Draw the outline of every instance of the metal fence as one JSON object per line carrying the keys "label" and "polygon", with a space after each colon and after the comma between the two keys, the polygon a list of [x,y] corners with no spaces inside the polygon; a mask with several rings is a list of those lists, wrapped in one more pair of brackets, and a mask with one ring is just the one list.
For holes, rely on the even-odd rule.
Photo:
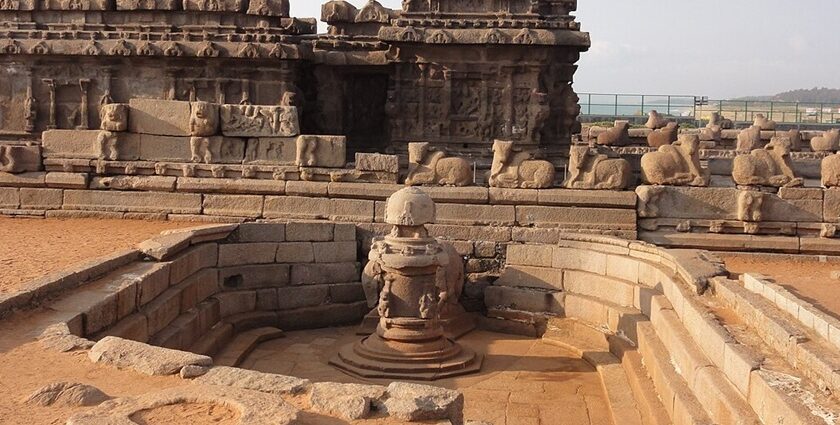
{"label": "metal fence", "polygon": [[676,95],[651,95],[580,93],[581,114],[585,117],[606,117],[625,118],[644,117],[652,110],[674,117],[698,120],[708,120],[712,113],[716,112],[725,118],[738,122],[752,122],[757,114],[761,114],[779,123],[804,124],[840,124],[840,104],[763,101],[712,100],[698,96]]}

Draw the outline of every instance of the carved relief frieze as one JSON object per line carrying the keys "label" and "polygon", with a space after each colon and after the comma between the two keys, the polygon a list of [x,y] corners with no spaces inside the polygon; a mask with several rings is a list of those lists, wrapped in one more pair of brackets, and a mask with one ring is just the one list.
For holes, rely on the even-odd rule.
{"label": "carved relief frieze", "polygon": [[300,131],[298,121],[297,107],[250,105],[222,105],[220,108],[222,133],[227,136],[246,137],[288,137],[298,135]]}
{"label": "carved relief frieze", "polygon": [[289,0],[250,0],[247,13],[253,15],[270,16],[285,17],[289,17],[290,13],[290,5]]}

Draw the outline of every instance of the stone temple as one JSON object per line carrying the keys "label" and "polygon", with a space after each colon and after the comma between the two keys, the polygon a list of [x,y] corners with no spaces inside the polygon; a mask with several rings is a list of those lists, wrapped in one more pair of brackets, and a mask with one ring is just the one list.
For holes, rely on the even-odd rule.
{"label": "stone temple", "polygon": [[647,123],[581,124],[579,100],[572,86],[579,56],[590,48],[590,37],[575,19],[576,0],[406,0],[394,11],[374,0],[325,2],[320,18],[329,28],[319,34],[316,18],[292,17],[288,0],[0,0],[0,268],[0,424],[372,424],[499,425],[836,424],[840,410],[840,307],[834,286],[840,271],[840,129],[802,130],[757,115],[754,122],[733,122],[716,114],[693,129],[653,110]]}

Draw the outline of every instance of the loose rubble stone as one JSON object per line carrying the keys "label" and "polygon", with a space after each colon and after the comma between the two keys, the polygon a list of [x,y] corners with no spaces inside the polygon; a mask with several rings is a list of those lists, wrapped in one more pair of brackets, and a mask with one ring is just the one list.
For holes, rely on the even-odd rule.
{"label": "loose rubble stone", "polygon": [[368,417],[374,404],[378,404],[385,394],[386,388],[378,385],[346,384],[328,382],[313,384],[310,400],[313,409],[319,412],[333,416],[337,416],[349,420],[354,420]]}
{"label": "loose rubble stone", "polygon": [[274,374],[263,373],[255,371],[229,367],[214,367],[205,374],[194,381],[204,384],[213,385],[228,386],[274,394],[299,394],[305,392],[311,384],[309,380]]}
{"label": "loose rubble stone", "polygon": [[41,345],[46,349],[58,352],[67,352],[79,350],[85,350],[93,347],[94,342],[84,338],[79,337],[70,333],[66,323],[51,325],[51,326],[44,330],[38,339]]}
{"label": "loose rubble stone", "polygon": [[388,397],[384,403],[384,407],[390,416],[403,420],[412,421],[417,421],[441,419],[449,419],[453,425],[464,425],[463,415],[464,397],[460,392],[431,386],[400,382],[393,382],[387,388]]}
{"label": "loose rubble stone", "polygon": [[183,367],[180,371],[180,377],[183,379],[190,379],[198,377],[206,374],[209,368],[202,366],[192,365],[188,365]]}
{"label": "loose rubble stone", "polygon": [[95,406],[111,398],[97,388],[86,384],[63,382],[54,382],[38,389],[21,402],[32,405],[49,406],[55,405],[62,406]]}
{"label": "loose rubble stone", "polygon": [[212,359],[206,356],[175,350],[152,346],[147,344],[115,337],[108,336],[96,343],[89,353],[89,357],[93,362],[106,364],[122,368],[130,368],[149,375],[170,375],[179,373],[182,368],[189,365],[206,366],[212,366]]}

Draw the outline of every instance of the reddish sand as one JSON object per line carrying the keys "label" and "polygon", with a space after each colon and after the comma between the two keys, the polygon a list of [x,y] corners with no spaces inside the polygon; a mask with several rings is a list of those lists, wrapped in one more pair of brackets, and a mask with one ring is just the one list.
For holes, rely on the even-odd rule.
{"label": "reddish sand", "polygon": [[741,254],[722,253],[718,255],[725,261],[727,269],[734,274],[740,274],[748,272],[758,273],[769,277],[802,299],[813,304],[818,308],[828,313],[840,318],[840,280],[832,279],[831,275],[832,271],[840,271],[840,258],[830,257],[821,262],[818,257],[810,256]]}
{"label": "reddish sand", "polygon": [[131,247],[139,242],[159,234],[162,230],[196,226],[196,223],[90,219],[34,219],[0,218],[0,271],[0,293],[12,291],[22,284],[40,277],[113,252]]}

